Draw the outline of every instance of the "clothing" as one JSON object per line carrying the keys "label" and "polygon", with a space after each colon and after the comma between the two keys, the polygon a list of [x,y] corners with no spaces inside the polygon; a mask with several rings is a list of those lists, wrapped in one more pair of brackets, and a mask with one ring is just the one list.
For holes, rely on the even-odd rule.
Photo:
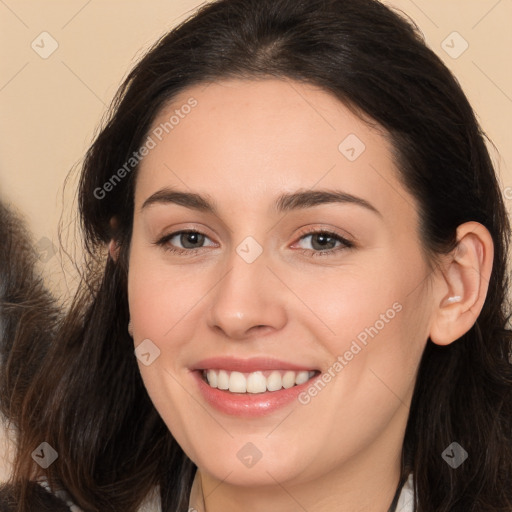
{"label": "clothing", "polygon": [[[68,493],[62,490],[56,490],[52,492],[46,478],[42,477],[36,482],[42,487],[65,503],[68,508],[69,512],[83,512],[83,510],[75,504],[73,502],[69,496]],[[138,512],[161,512],[161,507],[160,496],[158,488],[155,488],[146,498],[142,505],[139,507]]]}
{"label": "clothing", "polygon": [[52,490],[46,478],[42,477],[36,482],[40,485],[47,491],[53,494],[66,504],[71,512],[83,512],[81,508],[74,504],[67,493],[62,490],[57,490],[52,493]]}
{"label": "clothing", "polygon": [[396,512],[413,512],[414,508],[414,502],[415,496],[413,476],[411,472],[403,488],[397,505]]}
{"label": "clothing", "polygon": [[[413,475],[410,474],[401,491],[397,506],[395,512],[413,512],[414,496],[414,488]],[[198,472],[197,471],[191,489],[188,512],[205,512],[205,506]],[[139,512],[161,512],[161,507],[159,494],[155,488],[155,491],[149,495],[143,505],[139,508]],[[62,500],[67,505],[69,512],[84,512],[78,506],[74,504],[67,494],[63,491],[56,490],[53,494]],[[41,478],[38,483],[49,492],[52,492],[45,478]]]}
{"label": "clothing", "polygon": [[[30,511],[43,511],[41,510],[56,512],[70,512],[70,509],[63,501],[53,494],[48,492],[43,487],[34,482],[30,482],[28,492],[30,507]],[[0,512],[16,512],[18,509],[18,503],[14,486],[9,484],[4,484],[0,486]]]}

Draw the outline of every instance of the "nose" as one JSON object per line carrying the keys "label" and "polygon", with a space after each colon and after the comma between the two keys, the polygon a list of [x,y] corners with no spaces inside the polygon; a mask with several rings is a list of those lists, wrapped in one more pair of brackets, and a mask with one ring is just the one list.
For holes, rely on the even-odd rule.
{"label": "nose", "polygon": [[208,312],[208,323],[209,327],[222,333],[225,337],[235,340],[247,339],[257,334],[264,335],[282,329],[287,322],[286,301],[286,290],[271,270],[267,266],[268,262],[264,252],[255,261],[248,263],[234,250],[228,264],[228,270],[214,289],[211,295],[212,304]]}

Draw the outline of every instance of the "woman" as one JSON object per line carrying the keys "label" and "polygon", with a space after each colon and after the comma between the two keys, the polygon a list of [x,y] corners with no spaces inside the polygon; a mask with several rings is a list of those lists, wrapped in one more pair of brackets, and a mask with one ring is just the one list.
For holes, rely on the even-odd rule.
{"label": "woman", "polygon": [[91,260],[84,284],[24,400],[15,477],[17,511],[31,510],[28,483],[37,479],[53,493],[64,492],[69,505],[88,511],[135,511],[152,492],[159,493],[161,510],[349,511],[512,511],[511,382],[510,331],[506,329],[507,254],[510,228],[496,176],[474,113],[455,79],[409,23],[375,0],[220,0],[207,5],[159,41],[132,71],[118,93],[109,120],[89,150],[82,171],[79,195],[84,238]]}

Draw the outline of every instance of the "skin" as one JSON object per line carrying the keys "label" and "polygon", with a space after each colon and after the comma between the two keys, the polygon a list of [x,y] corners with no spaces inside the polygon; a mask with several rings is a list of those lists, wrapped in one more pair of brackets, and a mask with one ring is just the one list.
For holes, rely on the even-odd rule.
{"label": "skin", "polygon": [[[199,104],[143,159],[137,176],[133,236],[130,249],[128,292],[135,347],[148,338],[160,349],[160,356],[149,366],[138,364],[150,397],[179,444],[198,467],[207,512],[252,511],[387,511],[398,483],[401,449],[418,365],[429,335],[437,344],[448,345],[470,329],[482,309],[492,265],[493,249],[491,236],[481,224],[470,222],[458,227],[459,247],[432,272],[418,238],[419,221],[416,200],[401,186],[385,134],[375,125],[371,128],[331,95],[309,85],[283,80],[230,80],[187,88],[162,111],[152,126],[156,127],[193,96]],[[372,325],[396,302],[402,307],[350,362],[305,406],[296,401],[268,415],[249,419],[222,414],[203,400],[188,369],[205,357],[231,355],[241,358],[269,356],[327,372],[363,330]],[[280,194],[307,190],[338,189],[367,200],[381,215],[355,204],[330,203],[277,214],[272,205]],[[164,187],[208,196],[218,207],[215,215],[171,203],[157,203],[141,208],[148,198]],[[206,235],[195,254],[175,254],[154,243],[162,236],[192,228]],[[306,233],[317,228],[332,231],[356,244],[328,255],[309,256],[300,250],[321,253],[317,238]],[[355,134],[367,147],[352,163],[337,148],[349,134]],[[235,250],[250,235],[264,250],[250,265]],[[250,441],[263,455],[250,469],[241,463],[236,453]],[[166,245],[187,251],[179,235]],[[447,297],[460,296],[460,302],[449,303]]]}

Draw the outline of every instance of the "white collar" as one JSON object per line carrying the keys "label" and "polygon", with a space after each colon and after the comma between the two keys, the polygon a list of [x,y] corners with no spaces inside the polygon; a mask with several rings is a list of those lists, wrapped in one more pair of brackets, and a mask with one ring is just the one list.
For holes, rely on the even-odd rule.
{"label": "white collar", "polygon": [[397,505],[396,512],[413,512],[414,508],[414,496],[415,498],[413,476],[411,472],[408,478],[402,489]]}
{"label": "white collar", "polygon": [[[50,486],[46,476],[42,476],[37,479],[37,483],[50,493],[51,493],[63,501],[69,507],[71,512],[85,512],[73,502],[67,492],[61,489],[52,489]],[[144,501],[139,508],[137,512],[161,512],[161,504],[159,488],[157,485],[153,490],[153,491],[149,493]]]}

